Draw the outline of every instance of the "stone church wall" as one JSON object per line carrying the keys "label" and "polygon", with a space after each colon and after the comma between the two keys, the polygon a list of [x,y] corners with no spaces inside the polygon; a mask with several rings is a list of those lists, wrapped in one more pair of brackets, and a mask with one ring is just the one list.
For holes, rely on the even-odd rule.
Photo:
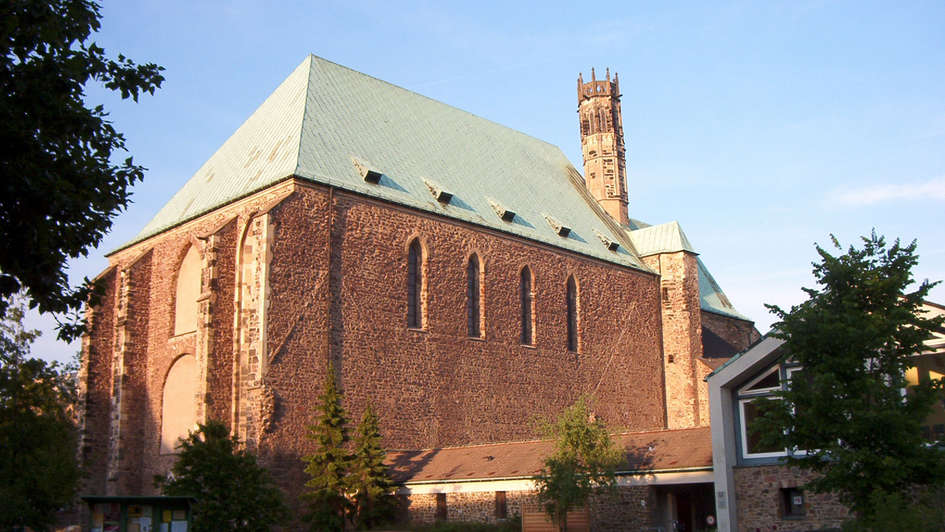
{"label": "stone church wall", "polygon": [[[327,213],[327,191],[321,187],[303,186],[271,212],[273,228],[270,280],[267,384],[273,396],[272,413],[260,442],[260,452],[288,486],[302,484],[298,460],[313,447],[304,437],[325,375],[327,342],[344,391],[345,407],[353,419],[357,419],[369,401],[376,407],[387,447],[411,449],[534,438],[534,416],[552,416],[585,392],[599,399],[595,410],[610,426],[644,430],[662,428],[664,419],[657,283],[653,275],[624,269],[348,193],[333,192],[333,213]],[[427,295],[426,327],[408,330],[406,319],[406,270],[408,242],[415,236],[421,240],[426,256]],[[485,338],[466,337],[466,261],[473,252],[484,261]],[[520,345],[519,272],[527,264],[535,279],[535,346]],[[580,352],[567,352],[565,286],[569,273],[577,279],[580,292]],[[331,316],[333,337],[326,339],[326,316]],[[330,245],[325,228],[330,224],[333,229]]]}
{"label": "stone church wall", "polygon": [[90,475],[86,487],[89,493],[104,494],[109,443],[111,383],[111,367],[114,342],[114,302],[117,280],[117,268],[110,268],[98,277],[104,291],[101,296],[101,303],[91,315],[89,334],[83,338],[82,369],[81,367],[79,391],[83,399],[79,409],[82,427],[82,433],[80,454],[83,465]]}
{"label": "stone church wall", "polygon": [[[87,343],[86,458],[92,472],[86,493],[103,493],[109,454],[115,493],[153,494],[152,476],[167,472],[175,456],[160,454],[162,391],[170,367],[183,353],[196,356],[201,391],[194,397],[199,419],[222,418],[255,449],[293,499],[304,479],[299,459],[313,447],[304,436],[320,391],[329,350],[345,392],[345,406],[355,422],[369,401],[377,407],[387,448],[419,448],[532,438],[535,415],[551,416],[586,392],[598,398],[594,411],[615,429],[653,430],[665,425],[658,281],[655,276],[372,199],[291,180],[112,254],[113,270],[105,274],[107,297],[92,311],[93,329]],[[173,336],[177,267],[192,244],[202,252],[198,331]],[[406,259],[409,239],[419,237],[426,252],[427,322],[421,331],[406,328]],[[473,251],[483,260],[485,329],[483,339],[466,337],[466,262]],[[535,346],[520,345],[519,272],[527,264],[535,278]],[[579,352],[567,351],[565,286],[569,274],[579,283]],[[263,215],[265,234],[249,249],[245,243]],[[119,363],[132,372],[121,386],[112,386]],[[261,305],[247,309],[241,299],[248,289]],[[109,441],[116,422],[131,439]],[[121,274],[128,280],[127,305],[121,308]]]}
{"label": "stone church wall", "polygon": [[701,312],[697,311],[700,307],[697,266],[695,255],[681,251],[647,256],[644,261],[651,268],[660,273],[660,293],[663,328],[662,335],[667,396],[667,427],[671,429],[707,425],[709,420],[702,418],[698,403],[697,359],[702,355],[701,328]]}
{"label": "stone church wall", "polygon": [[[202,390],[194,400],[201,420],[215,418],[230,422],[233,372],[234,288],[234,267],[238,221],[273,200],[271,190],[203,216],[110,255],[110,268],[102,275],[105,294],[90,312],[91,332],[83,341],[83,369],[80,377],[83,423],[83,460],[90,473],[82,492],[88,494],[154,494],[152,475],[166,473],[176,456],[160,453],[162,395],[164,382],[173,362],[184,353],[197,356]],[[174,336],[176,273],[182,259],[191,245],[199,247],[203,261],[198,331]]]}

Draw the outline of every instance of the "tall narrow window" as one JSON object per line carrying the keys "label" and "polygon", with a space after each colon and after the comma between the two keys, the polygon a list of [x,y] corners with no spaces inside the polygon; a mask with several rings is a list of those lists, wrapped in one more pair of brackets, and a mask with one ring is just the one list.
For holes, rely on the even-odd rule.
{"label": "tall narrow window", "polygon": [[448,511],[447,504],[446,493],[436,493],[436,500],[435,521],[446,521],[448,517]]}
{"label": "tall narrow window", "polygon": [[526,265],[521,271],[520,288],[521,314],[521,343],[525,345],[534,345],[533,317],[533,286],[532,277],[529,269]]}
{"label": "tall narrow window", "polygon": [[481,305],[481,292],[480,275],[481,269],[479,259],[477,255],[473,254],[469,259],[467,267],[467,291],[466,295],[467,301],[467,333],[469,337],[481,338],[482,332],[481,322],[482,320]]}
{"label": "tall narrow window", "polygon": [[578,352],[578,319],[579,303],[577,286],[573,276],[569,276],[567,283],[566,294],[567,316],[567,347],[569,351]]}
{"label": "tall narrow window", "polygon": [[409,245],[408,258],[407,301],[407,325],[411,328],[423,328],[423,315],[422,294],[424,281],[423,278],[423,253],[418,239],[414,239]]}
{"label": "tall narrow window", "polygon": [[505,491],[495,491],[495,517],[499,519],[506,519],[508,516],[507,497]]}

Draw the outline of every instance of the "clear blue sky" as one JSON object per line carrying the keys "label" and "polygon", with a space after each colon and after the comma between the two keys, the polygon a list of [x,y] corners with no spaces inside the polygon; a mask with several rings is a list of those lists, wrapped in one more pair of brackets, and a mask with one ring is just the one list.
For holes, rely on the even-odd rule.
{"label": "clear blue sky", "polygon": [[[111,235],[88,257],[70,263],[73,277],[94,276],[107,265],[104,254],[130,239],[309,52],[557,144],[581,168],[575,89],[577,73],[609,67],[620,74],[624,124],[629,156],[630,215],[653,224],[677,219],[731,300],[765,332],[772,321],[762,303],[790,306],[802,300],[801,286],[811,286],[810,263],[815,259],[814,242],[828,244],[831,232],[847,245],[874,228],[882,235],[918,240],[921,263],[915,272],[920,280],[945,278],[945,2],[779,2],[609,3],[553,2],[270,2],[152,1],[114,0],[103,5],[103,29],[94,39],[113,55],[121,52],[139,62],[153,61],[166,67],[165,88],[133,105],[90,87],[89,101],[106,105],[136,160],[150,169],[144,182],[135,187],[132,207],[116,219]],[[33,354],[60,360],[69,359],[79,346],[56,343],[48,320],[33,317],[32,324],[46,329]],[[945,303],[945,287],[937,287],[930,299]]]}

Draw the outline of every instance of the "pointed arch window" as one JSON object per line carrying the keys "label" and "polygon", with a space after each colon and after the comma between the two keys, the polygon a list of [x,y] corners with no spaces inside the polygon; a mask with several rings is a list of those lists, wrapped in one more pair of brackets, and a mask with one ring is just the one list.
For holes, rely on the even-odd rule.
{"label": "pointed arch window", "polygon": [[424,324],[424,307],[423,303],[424,281],[424,262],[423,251],[421,246],[419,240],[415,238],[410,242],[408,250],[407,306],[407,326],[410,328],[422,328]]}
{"label": "pointed arch window", "polygon": [[482,287],[481,276],[482,270],[479,258],[475,253],[468,259],[467,270],[467,280],[466,303],[467,317],[467,333],[469,337],[480,338],[483,336],[482,331],[483,312],[482,311]]}
{"label": "pointed arch window", "polygon": [[521,269],[520,280],[521,327],[521,343],[525,345],[534,345],[534,306],[533,282],[532,275],[527,265]]}
{"label": "pointed arch window", "polygon": [[178,270],[176,284],[174,326],[173,335],[178,335],[196,331],[198,322],[198,306],[197,301],[200,291],[201,262],[199,253],[195,246],[191,245],[183,258]]}
{"label": "pointed arch window", "polygon": [[579,297],[577,284],[573,276],[569,276],[567,281],[566,292],[567,320],[567,349],[573,352],[577,352],[579,348],[578,317],[579,311]]}

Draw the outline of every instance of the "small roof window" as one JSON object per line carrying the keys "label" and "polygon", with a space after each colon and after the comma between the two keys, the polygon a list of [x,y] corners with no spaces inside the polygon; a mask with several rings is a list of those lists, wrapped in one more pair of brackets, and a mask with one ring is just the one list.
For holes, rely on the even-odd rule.
{"label": "small roof window", "polygon": [[430,192],[439,203],[443,204],[447,204],[451,201],[453,194],[442,187],[442,186],[431,180],[424,178],[423,180]]}
{"label": "small roof window", "polygon": [[611,251],[617,251],[620,245],[617,241],[613,240],[606,235],[599,231],[595,230],[596,235],[605,246]]}
{"label": "small roof window", "polygon": [[571,228],[563,224],[554,218],[547,214],[544,214],[544,218],[559,236],[566,237],[570,234]]}
{"label": "small roof window", "polygon": [[515,218],[516,214],[515,212],[502,205],[498,202],[489,198],[489,203],[492,208],[496,213],[503,221],[510,222]]}
{"label": "small roof window", "polygon": [[367,182],[373,184],[378,184],[383,173],[372,167],[370,164],[352,157],[352,162],[366,183]]}

